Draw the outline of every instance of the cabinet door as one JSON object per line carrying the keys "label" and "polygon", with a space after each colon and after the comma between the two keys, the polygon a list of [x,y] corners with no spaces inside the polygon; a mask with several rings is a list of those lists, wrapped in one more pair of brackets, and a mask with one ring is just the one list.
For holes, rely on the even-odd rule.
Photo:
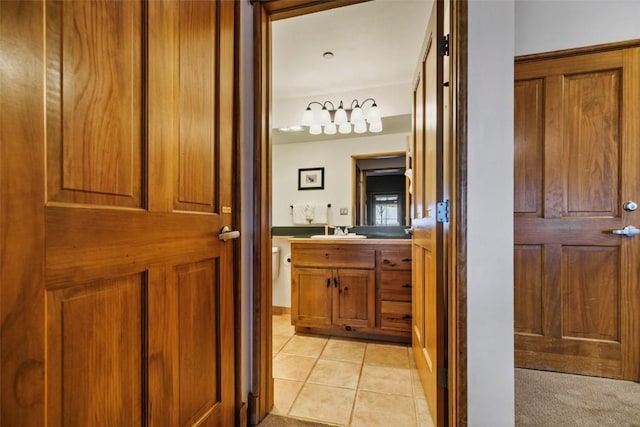
{"label": "cabinet door", "polygon": [[294,268],[292,271],[292,320],[295,325],[300,326],[327,326],[331,325],[331,303],[333,284],[332,269],[304,268]]}
{"label": "cabinet door", "polygon": [[361,327],[373,327],[375,320],[375,275],[373,270],[347,269],[341,269],[335,271],[333,284],[334,300],[333,321],[334,325]]}

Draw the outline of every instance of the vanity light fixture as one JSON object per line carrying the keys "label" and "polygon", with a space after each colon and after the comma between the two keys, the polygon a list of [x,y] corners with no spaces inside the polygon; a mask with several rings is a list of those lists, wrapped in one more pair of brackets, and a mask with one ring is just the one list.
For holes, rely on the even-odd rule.
{"label": "vanity light fixture", "polygon": [[298,132],[303,130],[303,127],[298,125],[293,125],[295,126],[283,127],[279,128],[280,131],[285,132]]}
{"label": "vanity light fixture", "polygon": [[[308,126],[310,134],[317,135],[321,134],[332,135],[338,132],[341,134],[348,134],[352,132],[359,133],[363,133],[367,132],[367,123],[369,132],[377,133],[383,130],[380,112],[374,98],[368,98],[361,102],[355,99],[351,103],[349,108],[345,109],[342,100],[339,104],[337,109],[331,101],[317,102],[319,101],[313,101],[309,103],[303,115],[302,122],[302,126]],[[320,106],[320,110],[311,110],[314,105]],[[365,104],[371,101],[371,106],[367,108]]]}

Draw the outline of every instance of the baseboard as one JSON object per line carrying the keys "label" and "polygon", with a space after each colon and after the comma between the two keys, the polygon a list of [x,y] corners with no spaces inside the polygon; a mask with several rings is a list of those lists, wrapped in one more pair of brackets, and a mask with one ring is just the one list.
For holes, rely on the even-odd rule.
{"label": "baseboard", "polygon": [[291,314],[291,307],[284,307],[276,306],[272,306],[272,314],[275,315]]}

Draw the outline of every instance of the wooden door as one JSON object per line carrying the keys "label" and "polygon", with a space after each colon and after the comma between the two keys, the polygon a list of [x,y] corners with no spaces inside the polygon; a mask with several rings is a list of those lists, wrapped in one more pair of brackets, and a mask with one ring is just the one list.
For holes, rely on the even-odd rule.
{"label": "wooden door", "polygon": [[433,421],[437,425],[444,425],[446,416],[445,405],[445,338],[446,334],[443,265],[443,225],[436,221],[437,202],[442,198],[443,179],[442,172],[442,113],[442,57],[438,54],[437,39],[442,33],[442,2],[435,1],[428,26],[423,56],[418,68],[418,76],[414,91],[414,132],[413,211],[412,272],[413,278],[412,299],[413,303],[412,320],[412,344],[414,355]]}
{"label": "wooden door", "polygon": [[640,380],[640,287],[638,279],[640,271],[640,238],[612,234],[612,230],[621,229],[628,225],[640,226],[640,212],[624,210],[625,201],[640,201],[640,48],[628,48],[595,53],[585,53],[534,61],[521,61],[516,64],[515,81],[515,360],[517,366],[633,380]]}
{"label": "wooden door", "polygon": [[313,268],[300,268],[294,267],[292,270],[292,322],[297,326],[327,326],[331,325],[332,319],[332,307],[333,269]]}
{"label": "wooden door", "polygon": [[339,269],[334,272],[333,303],[333,324],[357,327],[375,327],[375,272],[372,270],[350,269]]}
{"label": "wooden door", "polygon": [[2,57],[0,99],[1,146],[0,169],[1,328],[2,425],[233,426],[235,407],[234,272],[237,266],[233,241],[222,242],[217,236],[224,225],[234,226],[234,173],[235,2],[182,1],[178,2],[21,2],[3,1],[0,5],[0,24]]}

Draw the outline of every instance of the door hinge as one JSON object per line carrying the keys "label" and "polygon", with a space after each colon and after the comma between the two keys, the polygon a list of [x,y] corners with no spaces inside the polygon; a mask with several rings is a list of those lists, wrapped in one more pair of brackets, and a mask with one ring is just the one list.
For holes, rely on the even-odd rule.
{"label": "door hinge", "polygon": [[437,386],[441,388],[447,388],[448,382],[448,375],[447,368],[438,368],[437,371]]}
{"label": "door hinge", "polygon": [[449,222],[449,202],[448,200],[443,202],[438,202],[436,205],[436,221],[438,222],[445,223]]}
{"label": "door hinge", "polygon": [[438,51],[439,55],[444,56],[449,56],[449,34],[441,36],[438,39]]}

